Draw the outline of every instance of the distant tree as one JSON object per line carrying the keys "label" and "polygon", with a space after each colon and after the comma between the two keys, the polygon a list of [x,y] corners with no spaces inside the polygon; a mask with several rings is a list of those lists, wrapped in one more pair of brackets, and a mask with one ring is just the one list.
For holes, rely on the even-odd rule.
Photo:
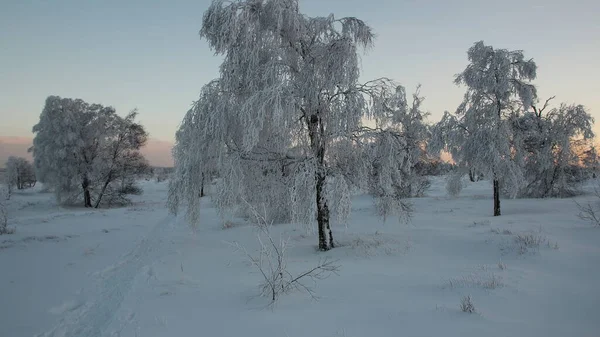
{"label": "distant tree", "polygon": [[9,193],[12,191],[12,187],[15,187],[20,190],[28,187],[32,187],[36,182],[34,170],[32,165],[24,158],[12,156],[7,159],[6,165],[6,169],[5,178]]}
{"label": "distant tree", "polygon": [[[394,195],[393,201],[405,198],[421,196],[429,184],[428,179],[419,170],[422,164],[427,161],[426,145],[429,138],[429,129],[424,120],[428,114],[420,109],[424,99],[420,94],[420,84],[412,96],[412,103],[409,107],[404,86],[398,86],[394,95],[385,103],[385,107],[391,114],[389,119],[380,119],[378,129],[373,130],[363,127],[363,129],[372,132],[363,134],[371,137],[362,137],[366,142],[362,145],[372,149],[365,152],[371,165],[371,180],[368,185],[371,194],[377,197],[382,197],[387,194]],[[390,153],[386,142],[392,139],[403,143],[401,146],[402,150],[396,153],[397,157],[388,158],[382,156]],[[379,169],[390,166],[381,166],[382,160],[396,160],[396,169],[388,170],[387,175]],[[382,178],[391,179],[394,190],[393,194],[382,190],[383,185],[378,180]],[[386,198],[380,198],[378,202],[383,202]]]}
{"label": "distant tree", "polygon": [[467,86],[467,91],[462,102],[454,115],[446,113],[436,128],[437,135],[434,143],[449,151],[461,169],[466,172],[470,169],[481,173],[493,181],[494,216],[501,216],[500,199],[501,186],[513,196],[517,194],[523,182],[522,171],[514,161],[511,142],[513,137],[509,118],[513,112],[521,107],[530,107],[536,99],[536,88],[528,82],[536,78],[536,65],[533,60],[526,60],[522,52],[503,49],[495,49],[479,41],[468,50],[469,66],[454,79],[457,85],[463,84]]}
{"label": "distant tree", "polygon": [[[33,149],[34,165],[40,181],[52,187],[60,203],[70,203],[83,199],[84,207],[99,207],[101,203],[127,202],[125,195],[131,192],[135,175],[147,169],[148,165],[139,151],[146,141],[147,134],[142,126],[134,122],[136,115],[135,110],[124,118],[117,115],[114,108],[95,104],[89,104],[80,99],[73,99],[50,96],[46,99],[45,106],[41,114],[39,123],[32,128],[35,135]],[[105,198],[108,194],[111,198]]]}
{"label": "distant tree", "polygon": [[[594,120],[583,106],[562,104],[557,108],[547,110],[552,96],[541,108],[534,105],[526,112],[513,118],[513,129],[516,157],[524,168],[526,184],[520,191],[521,195],[527,197],[564,197],[576,194],[576,183],[584,178],[579,168],[581,164],[585,164],[585,154],[578,150],[594,136],[592,129]],[[594,160],[594,154],[590,152],[587,160]]]}
{"label": "distant tree", "polygon": [[[429,182],[425,176],[425,172],[420,169],[422,165],[431,161],[431,157],[427,151],[427,144],[431,136],[430,129],[425,120],[430,114],[422,110],[421,106],[425,99],[420,93],[421,85],[418,85],[415,91],[412,95],[412,102],[410,106],[407,105],[407,109],[400,111],[396,114],[396,121],[400,132],[406,140],[406,148],[408,153],[407,160],[408,169],[404,174],[406,178],[403,179],[403,194],[407,197],[417,197],[422,196],[425,191],[429,186]],[[408,103],[408,99],[403,100]]]}
{"label": "distant tree", "polygon": [[[392,103],[395,85],[386,78],[359,84],[358,48],[371,46],[374,36],[370,27],[357,18],[309,17],[299,11],[297,0],[254,0],[228,2],[214,1],[204,15],[201,34],[218,54],[224,55],[219,78],[205,86],[196,105],[184,120],[174,152],[176,172],[169,199],[173,212],[183,205],[187,207],[186,215],[194,224],[198,219],[198,202],[204,178],[205,166],[214,161],[220,177],[215,202],[221,211],[247,205],[266,211],[269,221],[276,217],[290,217],[294,222],[308,224],[317,222],[320,250],[328,250],[334,247],[330,221],[344,221],[350,210],[350,187],[354,182],[364,188],[369,175],[369,165],[363,152],[375,145],[382,159],[379,169],[383,173],[378,181],[385,201],[383,210],[386,214],[399,205],[391,177],[406,154],[406,141],[401,134],[381,132],[380,126],[395,115],[385,107]],[[362,118],[374,119],[377,125],[375,129],[364,128]],[[380,139],[370,144],[366,139]]]}

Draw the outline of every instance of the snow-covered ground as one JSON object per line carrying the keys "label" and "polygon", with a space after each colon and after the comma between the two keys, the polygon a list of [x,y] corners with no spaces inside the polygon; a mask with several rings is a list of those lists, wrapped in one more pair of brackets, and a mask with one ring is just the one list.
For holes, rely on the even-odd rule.
{"label": "snow-covered ground", "polygon": [[[146,182],[144,196],[137,197],[132,207],[108,210],[67,209],[55,206],[52,195],[35,190],[17,193],[9,203],[11,224],[16,227],[16,234],[0,236],[0,337],[35,336],[261,336],[361,337],[390,336],[600,336],[600,271],[600,230],[576,218],[577,208],[572,199],[502,200],[502,217],[492,217],[491,189],[488,182],[470,183],[459,198],[446,197],[443,181],[436,177],[427,197],[414,199],[414,215],[408,225],[389,219],[384,224],[376,217],[369,197],[356,196],[348,228],[336,227],[333,235],[340,247],[326,253],[315,251],[317,238],[289,225],[275,225],[272,235],[290,237],[289,270],[302,271],[328,256],[337,260],[341,272],[315,284],[316,300],[299,291],[282,297],[274,308],[265,308],[269,299],[255,297],[261,277],[229,243],[237,242],[251,253],[258,247],[255,228],[239,220],[225,230],[208,198],[204,200],[202,224],[195,230],[166,212],[166,183]],[[470,294],[478,314],[460,312],[460,299]],[[526,246],[517,242],[517,235],[540,241],[540,247]],[[592,196],[581,196],[576,199],[585,200]]]}

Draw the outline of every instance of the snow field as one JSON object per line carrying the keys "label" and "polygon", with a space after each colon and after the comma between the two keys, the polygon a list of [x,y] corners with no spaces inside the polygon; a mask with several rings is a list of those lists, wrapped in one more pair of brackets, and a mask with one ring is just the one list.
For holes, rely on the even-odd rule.
{"label": "snow field", "polygon": [[[577,218],[577,208],[572,199],[526,199],[502,200],[503,216],[491,217],[491,188],[489,182],[470,183],[459,198],[446,197],[443,180],[436,177],[426,197],[413,200],[415,213],[408,225],[391,219],[381,223],[368,196],[355,196],[349,226],[334,226],[334,237],[339,247],[325,253],[316,251],[316,237],[288,224],[273,226],[272,236],[289,238],[288,262],[291,273],[302,272],[326,256],[338,261],[341,271],[314,285],[317,301],[301,291],[282,296],[273,308],[268,308],[268,298],[256,298],[261,277],[229,243],[236,242],[252,253],[257,250],[256,229],[238,218],[226,229],[207,197],[202,202],[202,224],[193,230],[181,219],[170,216],[165,209],[166,183],[146,182],[144,195],[137,197],[133,206],[121,209],[92,211],[54,207],[51,195],[35,191],[15,195],[10,205],[11,222],[18,232],[0,237],[0,336],[291,336],[510,336],[596,336],[600,330],[595,309],[600,300],[597,283],[600,278],[600,231]],[[460,311],[461,299],[470,294],[477,313],[470,314]],[[576,200],[589,200],[589,194]]]}

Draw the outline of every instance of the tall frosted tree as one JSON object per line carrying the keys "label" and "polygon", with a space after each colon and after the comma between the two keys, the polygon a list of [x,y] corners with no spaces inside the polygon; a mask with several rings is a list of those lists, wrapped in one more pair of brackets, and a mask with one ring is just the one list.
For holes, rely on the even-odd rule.
{"label": "tall frosted tree", "polygon": [[[394,194],[392,175],[396,167],[392,158],[400,160],[406,155],[405,140],[402,135],[381,134],[375,129],[362,128],[363,118],[375,119],[376,124],[386,123],[395,110],[389,107],[394,104],[395,85],[385,78],[359,84],[358,49],[372,46],[374,36],[370,27],[357,18],[309,17],[299,12],[298,0],[253,0],[249,1],[214,1],[204,15],[200,34],[215,52],[225,58],[220,68],[220,77],[204,87],[198,101],[186,116],[177,135],[178,140],[174,152],[176,171],[169,199],[173,212],[185,204],[187,217],[194,223],[198,220],[198,197],[205,168],[212,162],[218,170],[220,178],[215,200],[220,209],[230,209],[246,205],[257,208],[275,220],[288,218],[297,223],[310,224],[317,222],[320,250],[328,250],[334,247],[330,221],[344,222],[350,210],[350,191],[353,186],[364,187],[370,169],[364,144],[379,146],[382,176],[378,182],[382,188],[381,196],[388,199],[383,210],[386,214],[401,203]],[[385,139],[374,144],[369,139]]]}
{"label": "tall frosted tree", "polygon": [[[465,70],[455,78],[456,85],[465,85],[467,89],[463,101],[453,115],[447,112],[435,128],[437,133],[433,143],[437,143],[438,148],[444,148],[450,152],[464,174],[470,169],[482,174],[492,180],[493,188],[493,216],[501,216],[500,199],[501,187],[515,197],[524,182],[521,167],[515,162],[512,147],[513,136],[509,118],[514,111],[530,107],[536,99],[536,88],[529,82],[536,77],[536,64],[532,59],[526,59],[521,51],[511,51],[504,49],[495,49],[479,40],[467,52],[469,63]],[[454,187],[461,184],[449,184]]]}
{"label": "tall frosted tree", "polygon": [[80,99],[63,98],[56,96],[48,96],[39,121],[33,128],[35,135],[32,149],[36,173],[38,180],[54,189],[58,203],[71,203],[82,200],[85,207],[99,207],[101,202],[111,203],[123,198],[131,187],[133,177],[148,165],[139,151],[146,141],[147,134],[142,126],[134,122],[135,111],[124,118],[117,115],[114,107],[105,107],[99,104],[90,104]]}

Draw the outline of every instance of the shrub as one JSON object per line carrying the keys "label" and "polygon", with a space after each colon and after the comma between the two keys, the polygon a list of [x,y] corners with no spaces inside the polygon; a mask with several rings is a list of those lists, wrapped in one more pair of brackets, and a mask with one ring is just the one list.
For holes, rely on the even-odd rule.
{"label": "shrub", "polygon": [[464,297],[463,297],[461,301],[460,308],[462,312],[469,313],[476,313],[476,310],[471,297],[472,296],[468,295]]}

